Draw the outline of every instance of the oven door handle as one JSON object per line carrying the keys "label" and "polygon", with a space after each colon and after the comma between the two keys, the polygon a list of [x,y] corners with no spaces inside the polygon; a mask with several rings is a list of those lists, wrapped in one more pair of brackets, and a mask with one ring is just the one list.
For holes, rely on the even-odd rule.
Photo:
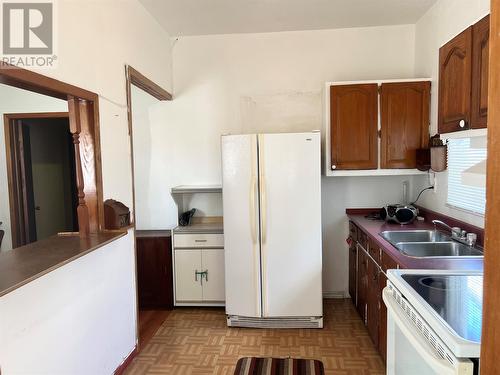
{"label": "oven door handle", "polygon": [[423,357],[425,361],[429,364],[441,375],[472,374],[473,372],[473,364],[470,360],[457,358],[457,365],[456,367],[446,360],[437,355],[432,349],[427,341],[422,336],[412,324],[408,322],[408,318],[399,306],[392,296],[387,287],[383,291],[383,299],[391,316],[398,327],[414,347],[417,352]]}

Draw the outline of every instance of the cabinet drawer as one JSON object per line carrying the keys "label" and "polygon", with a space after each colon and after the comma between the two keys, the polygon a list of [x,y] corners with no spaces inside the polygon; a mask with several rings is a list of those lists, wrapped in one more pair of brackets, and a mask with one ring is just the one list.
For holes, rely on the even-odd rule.
{"label": "cabinet drawer", "polygon": [[174,247],[177,248],[223,248],[224,246],[223,234],[174,234]]}

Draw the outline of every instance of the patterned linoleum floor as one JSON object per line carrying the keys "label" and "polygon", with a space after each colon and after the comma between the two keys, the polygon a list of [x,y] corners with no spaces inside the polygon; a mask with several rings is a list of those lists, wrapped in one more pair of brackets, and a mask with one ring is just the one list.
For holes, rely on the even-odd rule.
{"label": "patterned linoleum floor", "polygon": [[209,308],[183,308],[172,311],[158,331],[129,366],[124,374],[131,375],[154,374],[202,375],[221,374],[232,375],[238,358],[246,356],[263,356],[310,358],[322,360],[327,374],[384,374],[385,370],[382,360],[375,349],[361,320],[350,300],[325,300],[325,310],[324,329],[309,330],[301,329],[293,330],[289,329],[283,330],[228,328],[226,324],[224,310]]}

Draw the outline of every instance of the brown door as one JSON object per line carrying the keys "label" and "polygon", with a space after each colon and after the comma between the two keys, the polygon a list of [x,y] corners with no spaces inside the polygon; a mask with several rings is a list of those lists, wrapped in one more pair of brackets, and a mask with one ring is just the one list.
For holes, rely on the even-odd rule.
{"label": "brown door", "polygon": [[378,113],[378,84],[358,84],[354,85],[331,86],[330,92],[331,128],[331,169],[338,170],[377,169],[378,165],[377,119]]}
{"label": "brown door", "polygon": [[488,93],[489,40],[489,33],[490,19],[489,14],[473,26],[472,31],[472,90],[471,113],[471,128],[487,128]]}
{"label": "brown door", "polygon": [[140,309],[155,308],[164,308],[169,309],[173,308],[173,293],[171,243],[170,237],[137,237],[136,243],[137,259],[138,292],[139,302]]}
{"label": "brown door", "polygon": [[381,168],[416,168],[416,149],[427,147],[429,135],[429,114],[430,92],[430,82],[407,82],[403,83],[383,83],[381,89]]}
{"label": "brown door", "polygon": [[439,133],[451,132],[470,128],[471,75],[472,63],[472,27],[470,27],[440,48],[439,53],[439,94],[438,125]]}
{"label": "brown door", "polygon": [[366,317],[368,331],[371,338],[374,344],[378,347],[379,335],[379,303],[380,299],[379,276],[379,269],[377,264],[372,260],[368,258],[368,264],[367,268],[368,272],[367,283],[368,283],[367,302],[367,319]]}

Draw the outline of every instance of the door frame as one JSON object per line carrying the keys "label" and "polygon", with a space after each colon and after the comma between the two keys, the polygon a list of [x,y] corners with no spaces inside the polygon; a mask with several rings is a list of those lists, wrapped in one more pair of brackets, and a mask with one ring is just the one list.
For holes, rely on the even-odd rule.
{"label": "door frame", "polygon": [[92,233],[97,233],[104,230],[104,215],[103,194],[99,118],[99,96],[95,93],[73,85],[0,61],[0,83],[33,92],[67,101],[70,127],[73,139],[75,158],[76,182],[78,194],[78,206],[77,210],[80,236],[85,237]]}
{"label": "door frame", "polygon": [[[132,98],[131,90],[133,85],[139,88],[154,97],[160,101],[169,101],[173,100],[173,96],[166,90],[161,87],[129,65],[125,65],[126,91],[127,113],[128,127],[130,146],[130,156],[132,183],[132,201],[131,220],[134,230],[134,240],[133,242],[134,250],[135,277],[138,281],[137,265],[137,254],[135,209],[136,205],[135,190],[134,154],[133,141],[133,133]],[[136,296],[136,346],[138,351],[140,351],[139,328],[139,306],[138,283],[136,282],[135,288]],[[172,294],[175,295],[175,289]]]}
{"label": "door frame", "polygon": [[20,155],[19,150],[15,144],[17,139],[15,128],[19,126],[18,121],[23,120],[58,118],[69,118],[69,112],[41,112],[39,113],[20,113],[4,114],[4,128],[6,151],[7,174],[8,180],[9,201],[10,211],[10,222],[12,241],[12,247],[14,248],[25,245],[29,242],[26,238],[31,237],[31,230],[28,215],[27,188],[26,190],[27,181],[22,181],[24,176],[19,176],[16,172],[16,159],[15,155]]}
{"label": "door frame", "polygon": [[500,246],[500,238],[498,231],[500,219],[500,108],[498,104],[500,100],[500,0],[491,0],[490,33],[488,100],[488,130],[486,190],[485,239],[484,266],[484,295],[480,365],[482,374],[495,375],[500,373],[500,366],[498,366],[498,345],[500,341],[500,295],[498,291],[500,284],[500,274],[498,270],[500,266],[500,258],[498,254]]}

